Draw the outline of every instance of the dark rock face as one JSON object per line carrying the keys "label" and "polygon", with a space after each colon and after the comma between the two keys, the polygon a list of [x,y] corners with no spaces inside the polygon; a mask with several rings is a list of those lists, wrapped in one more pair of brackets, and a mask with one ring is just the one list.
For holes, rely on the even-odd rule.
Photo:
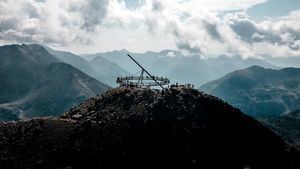
{"label": "dark rock face", "polygon": [[172,88],[164,92],[131,88],[116,88],[101,96],[93,98],[78,106],[56,119],[37,119],[15,123],[4,123],[0,125],[0,168],[107,168],[176,168],[181,169],[192,168],[229,168],[233,169],[256,168],[262,169],[271,168],[299,168],[300,156],[294,148],[290,147],[275,134],[250,117],[220,100],[216,98],[191,89]]}

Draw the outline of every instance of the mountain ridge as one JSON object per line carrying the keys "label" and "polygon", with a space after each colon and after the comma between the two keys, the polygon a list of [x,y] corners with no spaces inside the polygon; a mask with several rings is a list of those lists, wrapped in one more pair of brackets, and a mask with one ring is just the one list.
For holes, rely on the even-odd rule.
{"label": "mountain ridge", "polygon": [[286,68],[278,70],[271,69],[267,69],[257,66],[253,66],[245,69],[235,71],[226,75],[219,79],[210,82],[200,87],[200,90],[219,97],[239,108],[247,113],[258,117],[279,116],[294,110],[299,109],[300,101],[299,95],[300,81],[300,68]]}
{"label": "mountain ridge", "polygon": [[27,118],[37,116],[42,116],[57,115],[86,99],[104,91],[110,88],[85,74],[74,67],[65,63],[61,63],[58,59],[49,53],[44,47],[35,44],[31,45],[9,45],[0,47],[0,76],[1,80],[0,89],[0,120],[17,120],[21,118]]}
{"label": "mountain ridge", "polygon": [[250,58],[248,59],[244,59],[238,56],[229,57],[227,56],[222,56],[215,58],[203,58],[197,55],[189,56],[184,56],[178,51],[166,50],[159,52],[131,53],[126,50],[119,50],[103,53],[98,53],[94,55],[89,55],[93,57],[100,56],[109,61],[120,66],[122,68],[134,75],[140,71],[139,67],[134,64],[127,56],[128,52],[140,63],[153,75],[159,75],[169,77],[173,84],[177,82],[183,84],[187,83],[191,83],[199,87],[203,84],[210,81],[221,77],[227,73],[235,70],[245,68],[257,64],[261,66],[273,68],[279,68],[263,60]]}
{"label": "mountain ridge", "polygon": [[99,55],[95,55],[92,60],[87,60],[82,57],[79,56],[70,52],[60,51],[52,49],[48,47],[46,47],[47,50],[57,58],[63,62],[72,65],[78,69],[82,71],[88,75],[110,86],[116,87],[117,85],[115,81],[116,81],[117,77],[125,75],[129,75],[131,74],[117,65],[107,60]]}
{"label": "mountain ridge", "polygon": [[255,120],[229,105],[216,98],[192,89],[186,89],[178,87],[172,88],[162,92],[153,90],[124,87],[109,90],[103,95],[89,99],[58,118],[35,119],[13,123],[0,123],[0,167],[13,168],[75,168],[142,168],[221,168],[255,168],[259,169],[270,168],[280,169],[289,168],[295,169],[299,167],[299,153],[292,147],[285,143],[282,139]]}

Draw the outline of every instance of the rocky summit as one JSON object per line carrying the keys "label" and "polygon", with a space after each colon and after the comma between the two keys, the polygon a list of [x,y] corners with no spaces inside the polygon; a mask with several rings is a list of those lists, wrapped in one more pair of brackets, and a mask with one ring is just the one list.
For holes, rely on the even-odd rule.
{"label": "rocky summit", "polygon": [[244,114],[239,110],[216,98],[193,89],[187,89],[179,87],[174,87],[163,91],[125,87],[120,87],[109,91],[102,95],[88,100],[57,118],[38,118],[25,121],[0,123],[0,168],[10,168],[19,169],[28,168],[32,169],[75,168],[95,168],[108,169],[112,168],[151,169],[157,168],[188,169],[204,168],[259,169],[294,169],[299,168],[300,159],[299,152],[284,141],[278,136],[252,118]]}

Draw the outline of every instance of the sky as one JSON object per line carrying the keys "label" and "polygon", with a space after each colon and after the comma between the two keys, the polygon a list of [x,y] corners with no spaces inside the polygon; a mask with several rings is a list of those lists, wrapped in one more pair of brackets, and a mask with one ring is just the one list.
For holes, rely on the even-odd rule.
{"label": "sky", "polygon": [[0,45],[19,43],[36,43],[46,45],[56,49],[74,52],[80,54],[101,52],[125,49],[134,52],[159,51],[167,49],[178,50],[190,54],[197,54],[207,57],[214,57],[222,55],[234,56],[239,55],[245,58],[252,57],[259,58],[267,56],[278,57],[300,57],[300,0],[70,0],[66,1],[56,0],[0,0]]}

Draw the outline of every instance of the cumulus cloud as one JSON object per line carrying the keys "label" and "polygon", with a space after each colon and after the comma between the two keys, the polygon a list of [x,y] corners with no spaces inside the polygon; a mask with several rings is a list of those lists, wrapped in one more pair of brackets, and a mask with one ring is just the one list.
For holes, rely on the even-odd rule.
{"label": "cumulus cloud", "polygon": [[300,29],[295,25],[290,23],[291,20],[294,20],[294,16],[290,16],[288,19],[271,21],[265,21],[261,23],[256,23],[252,21],[246,16],[236,13],[238,14],[230,14],[225,17],[229,25],[238,36],[245,41],[250,43],[261,42],[268,42],[273,44],[288,45],[292,49],[298,50],[300,48],[295,48],[296,41],[300,39]]}
{"label": "cumulus cloud", "polygon": [[63,45],[67,45],[73,43],[90,44],[91,42],[86,33],[97,29],[103,19],[106,17],[109,0],[87,0],[83,1],[79,0],[62,1],[56,0],[7,0],[5,1],[0,1],[0,40],[5,41],[21,43],[39,43]]}
{"label": "cumulus cloud", "polygon": [[70,0],[66,1],[56,0],[6,0],[0,2],[0,43],[12,42],[25,43],[41,43],[62,46],[70,46],[70,50],[79,49],[73,45],[87,45],[87,47],[80,47],[81,52],[92,47],[95,52],[100,49],[107,50],[127,48],[134,51],[157,50],[162,50],[166,48],[178,49],[193,54],[199,54],[206,57],[213,57],[221,55],[240,55],[244,57],[260,57],[267,55],[278,57],[283,56],[300,56],[300,20],[300,11],[295,11],[284,17],[266,19],[259,22],[251,20],[247,13],[247,9],[257,4],[266,2],[266,0],[230,0],[226,1],[214,0],[140,0],[139,6],[127,9],[126,0]]}
{"label": "cumulus cloud", "polygon": [[260,58],[265,55],[277,57],[290,56],[299,56],[300,54],[299,42],[300,38],[299,35],[300,31],[299,27],[300,23],[298,19],[300,15],[300,11],[293,12],[289,15],[284,17],[268,19],[258,22],[251,20],[247,14],[247,10],[243,9],[240,11],[229,13],[220,18],[219,11],[205,11],[207,10],[194,11],[188,8],[190,11],[178,7],[171,9],[165,8],[164,12],[160,13],[160,17],[164,24],[147,24],[152,32],[154,27],[161,30],[164,25],[166,30],[173,34],[176,39],[175,43],[178,49],[187,51],[193,54],[196,53],[211,57],[222,55],[240,55],[245,58],[250,57],[255,57]]}
{"label": "cumulus cloud", "polygon": [[84,29],[87,31],[94,31],[99,24],[101,24],[102,20],[106,17],[108,8],[109,1],[107,0],[88,0],[84,1],[80,0],[71,0],[73,1],[68,1],[68,12],[81,19],[81,24],[80,28]]}
{"label": "cumulus cloud", "polygon": [[202,53],[200,47],[197,45],[193,45],[192,43],[185,41],[181,40],[177,40],[176,44],[178,48],[178,49],[183,50],[185,50],[191,53],[192,54],[200,54]]}
{"label": "cumulus cloud", "polygon": [[[271,20],[266,20],[259,23],[254,21],[250,20],[246,13],[241,13],[229,14],[224,17],[225,23],[236,33],[237,37],[243,41],[248,43],[249,47],[250,48],[255,51],[260,55],[265,54],[265,55],[270,54],[274,56],[279,56],[278,53],[283,54],[274,48],[287,52],[285,55],[294,55],[296,56],[300,54],[299,48],[300,32],[299,26],[300,20],[296,19],[300,17],[300,11],[297,12],[294,12],[287,16],[279,18],[274,18]],[[259,46],[269,47],[270,51],[266,50],[263,53]],[[276,50],[276,53],[272,52]]]}

